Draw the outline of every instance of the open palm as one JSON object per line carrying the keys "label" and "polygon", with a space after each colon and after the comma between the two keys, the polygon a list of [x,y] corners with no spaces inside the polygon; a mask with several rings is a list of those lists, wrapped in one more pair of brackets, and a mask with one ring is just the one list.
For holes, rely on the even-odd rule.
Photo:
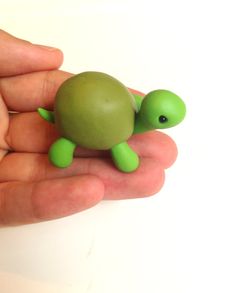
{"label": "open palm", "polygon": [[170,166],[176,159],[177,151],[175,143],[166,135],[160,132],[154,131],[133,136],[129,141],[130,146],[141,156],[141,165],[136,172],[128,174],[122,173],[113,166],[108,152],[94,151],[80,149],[71,166],[65,169],[59,169],[51,165],[47,157],[48,148],[58,136],[54,126],[44,121],[36,112],[38,107],[52,108],[56,91],[63,81],[72,75],[58,70],[63,58],[62,53],[58,50],[36,45],[17,39],[3,31],[0,31],[0,183],[0,225],[11,225],[37,222],[66,216],[86,209],[94,205],[103,199],[122,199],[148,196],[159,191],[164,182],[164,169]]}

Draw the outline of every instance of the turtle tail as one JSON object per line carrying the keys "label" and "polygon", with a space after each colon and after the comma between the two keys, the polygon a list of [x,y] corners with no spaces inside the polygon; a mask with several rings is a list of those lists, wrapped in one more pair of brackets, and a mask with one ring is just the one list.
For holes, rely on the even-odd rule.
{"label": "turtle tail", "polygon": [[51,123],[55,123],[55,119],[53,111],[49,111],[43,108],[38,108],[38,112],[41,117],[45,120]]}

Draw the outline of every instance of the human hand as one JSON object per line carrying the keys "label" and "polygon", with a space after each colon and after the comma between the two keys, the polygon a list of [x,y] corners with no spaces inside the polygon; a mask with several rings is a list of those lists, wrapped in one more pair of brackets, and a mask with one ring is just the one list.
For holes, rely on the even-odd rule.
{"label": "human hand", "polygon": [[14,225],[38,222],[63,217],[86,209],[93,206],[103,199],[123,199],[149,196],[158,192],[164,183],[164,169],[168,168],[175,161],[177,154],[177,147],[170,137],[160,132],[153,131],[142,134],[134,135],[129,141],[130,146],[141,156],[141,164],[137,171],[128,174],[122,173],[114,167],[109,156],[108,152],[92,151],[80,148],[71,166],[65,169],[59,169],[51,165],[47,157],[49,146],[54,142],[58,135],[53,125],[47,123],[36,112],[38,107],[53,108],[53,103],[56,92],[61,83],[72,75],[58,70],[63,58],[59,50],[47,48],[32,44],[13,37],[0,29],[0,225]]}

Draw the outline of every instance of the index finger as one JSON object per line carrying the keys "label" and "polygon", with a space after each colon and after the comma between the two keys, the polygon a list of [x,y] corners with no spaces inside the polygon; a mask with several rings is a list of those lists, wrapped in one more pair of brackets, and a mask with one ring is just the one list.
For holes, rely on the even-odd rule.
{"label": "index finger", "polygon": [[13,76],[26,73],[59,68],[62,63],[63,59],[63,53],[58,49],[40,45],[36,45],[24,40],[19,39],[0,29],[0,76],[4,77],[9,76]]}

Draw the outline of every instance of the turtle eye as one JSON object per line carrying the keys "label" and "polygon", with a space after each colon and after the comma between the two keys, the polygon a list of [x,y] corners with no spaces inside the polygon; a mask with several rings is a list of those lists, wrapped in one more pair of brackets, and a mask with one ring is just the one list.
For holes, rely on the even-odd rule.
{"label": "turtle eye", "polygon": [[168,118],[166,116],[162,115],[159,117],[159,121],[160,123],[164,123],[168,122]]}

